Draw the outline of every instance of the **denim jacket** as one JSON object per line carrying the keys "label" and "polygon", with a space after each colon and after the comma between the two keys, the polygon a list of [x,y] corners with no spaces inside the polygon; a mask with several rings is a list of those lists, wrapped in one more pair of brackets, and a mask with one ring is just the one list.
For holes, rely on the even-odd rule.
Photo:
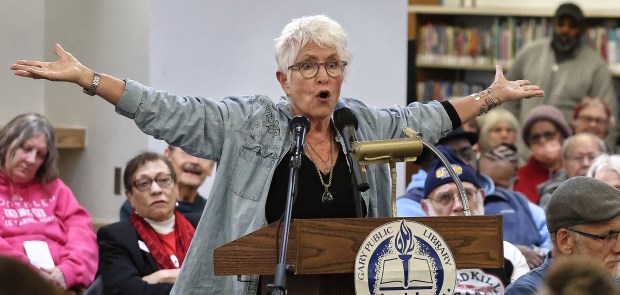
{"label": "denim jacket", "polygon": [[[238,282],[234,276],[214,276],[212,256],[215,248],[252,232],[266,225],[265,204],[275,168],[292,147],[292,137],[288,128],[288,121],[293,117],[291,106],[285,98],[275,103],[268,97],[260,95],[240,97],[227,97],[220,101],[198,97],[180,97],[142,85],[136,81],[126,80],[126,88],[116,107],[117,112],[133,120],[143,132],[178,147],[195,156],[215,160],[218,164],[215,180],[193,241],[171,294],[254,294],[256,284]],[[428,141],[435,142],[453,128],[453,123],[443,106],[437,102],[425,104],[413,103],[406,107],[376,108],[354,99],[341,97],[335,108],[349,107],[359,121],[357,135],[359,141],[367,141],[400,138],[403,127],[410,127],[423,134]],[[390,192],[390,175],[388,165],[369,165],[366,170],[371,189],[361,194],[367,204],[369,217],[386,217],[391,215]],[[337,140],[343,141],[339,134]]]}

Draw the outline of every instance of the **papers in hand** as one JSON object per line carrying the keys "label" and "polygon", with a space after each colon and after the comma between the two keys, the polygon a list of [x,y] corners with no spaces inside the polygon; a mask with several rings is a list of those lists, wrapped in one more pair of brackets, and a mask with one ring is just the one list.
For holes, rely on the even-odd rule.
{"label": "papers in hand", "polygon": [[34,240],[35,241],[24,241],[23,245],[26,253],[29,259],[31,264],[39,268],[51,269],[55,267],[55,263],[54,262],[47,242]]}

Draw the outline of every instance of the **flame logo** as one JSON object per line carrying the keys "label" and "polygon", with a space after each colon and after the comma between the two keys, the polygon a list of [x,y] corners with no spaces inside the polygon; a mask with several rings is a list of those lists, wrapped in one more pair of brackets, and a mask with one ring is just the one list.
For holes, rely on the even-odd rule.
{"label": "flame logo", "polygon": [[415,246],[415,241],[413,240],[413,236],[412,232],[410,228],[406,226],[404,221],[405,220],[401,221],[400,229],[395,238],[395,244],[394,246],[398,252],[402,255],[408,255],[414,250]]}

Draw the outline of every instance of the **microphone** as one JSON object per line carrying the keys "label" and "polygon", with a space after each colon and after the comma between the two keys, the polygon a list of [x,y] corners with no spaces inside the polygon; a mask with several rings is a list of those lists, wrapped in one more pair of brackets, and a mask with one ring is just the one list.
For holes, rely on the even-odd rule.
{"label": "microphone", "polygon": [[289,128],[293,134],[294,138],[293,155],[294,158],[298,157],[300,158],[303,153],[304,149],[305,136],[310,129],[311,125],[309,121],[306,117],[302,116],[295,116],[289,123]]}
{"label": "microphone", "polygon": [[370,187],[366,178],[365,169],[362,168],[358,162],[353,159],[352,154],[352,143],[357,141],[355,130],[356,131],[358,127],[358,121],[354,114],[347,107],[338,109],[334,113],[334,122],[341,135],[342,135],[345,147],[344,147],[354,180],[356,186],[358,191],[361,192],[367,191]]}

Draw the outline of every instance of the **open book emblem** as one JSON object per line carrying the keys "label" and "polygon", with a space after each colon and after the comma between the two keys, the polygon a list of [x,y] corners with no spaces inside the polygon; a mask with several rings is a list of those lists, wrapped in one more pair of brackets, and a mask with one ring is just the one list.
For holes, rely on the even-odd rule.
{"label": "open book emblem", "polygon": [[456,267],[452,253],[441,236],[432,229],[422,224],[412,221],[401,220],[388,223],[381,226],[372,231],[361,245],[356,257],[354,270],[356,294],[388,295],[390,294],[427,295],[453,294],[456,281]]}

